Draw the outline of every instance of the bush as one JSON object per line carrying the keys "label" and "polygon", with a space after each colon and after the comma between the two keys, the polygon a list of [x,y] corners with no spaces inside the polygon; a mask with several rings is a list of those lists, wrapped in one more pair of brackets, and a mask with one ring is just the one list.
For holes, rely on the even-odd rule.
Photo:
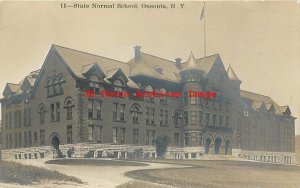
{"label": "bush", "polygon": [[165,154],[166,153],[169,142],[169,138],[165,135],[163,136],[159,136],[155,139],[154,143],[155,142],[156,151],[158,159],[159,158],[164,158]]}
{"label": "bush", "polygon": [[71,158],[72,156],[75,152],[73,147],[71,147],[71,148],[67,150],[67,154],[68,158]]}

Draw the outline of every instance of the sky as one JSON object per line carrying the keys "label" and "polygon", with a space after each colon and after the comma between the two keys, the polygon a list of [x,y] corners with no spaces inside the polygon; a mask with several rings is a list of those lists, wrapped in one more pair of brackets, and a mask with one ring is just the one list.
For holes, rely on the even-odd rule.
{"label": "sky", "polygon": [[[55,44],[99,55],[126,62],[133,57],[133,46],[140,45],[142,51],[171,60],[179,57],[186,61],[192,51],[196,58],[204,57],[204,29],[203,21],[199,18],[204,3],[198,1],[188,2],[140,2],[136,1],[126,2],[113,2],[117,4],[145,4],[164,4],[170,7],[170,3],[175,3],[177,8],[159,9],[92,9],[60,8],[62,1],[42,2],[37,1],[27,2],[0,1],[0,90],[3,91],[7,82],[18,83],[31,71],[40,69],[52,44]],[[289,105],[294,116],[300,118],[300,3],[295,1],[279,2],[215,2],[207,1],[205,10],[207,55],[219,53],[226,68],[230,64],[241,81],[241,89],[258,93],[272,97],[280,105]],[[93,3],[102,4],[112,4],[107,1],[86,2],[89,6]],[[300,122],[296,120],[296,133],[300,135]],[[67,1],[67,5],[73,5],[75,2]],[[184,4],[184,8],[180,8],[180,4]]]}

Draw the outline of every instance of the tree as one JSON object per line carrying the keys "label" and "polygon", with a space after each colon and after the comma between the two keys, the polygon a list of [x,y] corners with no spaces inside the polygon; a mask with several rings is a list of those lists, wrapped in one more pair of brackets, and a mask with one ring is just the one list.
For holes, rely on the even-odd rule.
{"label": "tree", "polygon": [[155,139],[154,143],[155,142],[156,151],[158,159],[159,158],[163,158],[165,157],[165,153],[166,153],[169,141],[169,138],[165,135],[163,136],[159,136]]}

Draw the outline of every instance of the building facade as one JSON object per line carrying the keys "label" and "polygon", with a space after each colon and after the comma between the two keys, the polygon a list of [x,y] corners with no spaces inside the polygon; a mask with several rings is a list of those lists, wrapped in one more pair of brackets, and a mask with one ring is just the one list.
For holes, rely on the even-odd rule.
{"label": "building facade", "polygon": [[[226,70],[221,59],[218,54],[196,59],[192,53],[186,62],[181,62],[181,58],[171,61],[142,52],[139,46],[134,47],[134,57],[126,63],[103,57],[55,45],[52,46],[40,70],[33,71],[19,83],[7,83],[1,101],[3,128],[3,145],[6,150],[46,146],[50,146],[57,150],[63,145],[71,145],[84,143],[139,146],[147,146],[152,147],[157,136],[168,136],[170,147],[199,149],[204,154],[231,154],[236,152],[247,151],[243,156],[253,159],[257,152],[273,152],[294,153],[295,143],[295,119],[292,115],[288,106],[280,106],[269,97],[239,89],[241,83],[231,67]],[[182,97],[171,97],[167,96],[155,97],[148,96],[143,98],[135,95],[136,91],[161,92],[175,92],[182,93]],[[99,95],[101,91],[129,92],[130,96],[120,97],[111,97]],[[216,98],[208,98],[204,96],[193,96],[191,91],[216,92]],[[89,97],[85,95],[87,90],[92,91],[96,94]]]}

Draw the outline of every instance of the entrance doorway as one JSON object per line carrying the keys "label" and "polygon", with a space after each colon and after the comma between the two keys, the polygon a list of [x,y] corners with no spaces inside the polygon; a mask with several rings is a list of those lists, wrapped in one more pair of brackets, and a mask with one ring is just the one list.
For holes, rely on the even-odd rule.
{"label": "entrance doorway", "polygon": [[222,142],[221,138],[217,137],[215,140],[215,154],[217,154],[217,156],[220,152],[221,142]]}
{"label": "entrance doorway", "polygon": [[52,145],[54,149],[58,151],[59,149],[60,140],[59,139],[57,135],[54,135],[51,140],[51,145]]}
{"label": "entrance doorway", "polygon": [[205,142],[205,154],[208,154],[209,152],[210,147],[211,143],[211,141],[208,137]]}
{"label": "entrance doorway", "polygon": [[230,145],[230,140],[226,140],[225,145],[225,155],[227,155],[229,151]]}

